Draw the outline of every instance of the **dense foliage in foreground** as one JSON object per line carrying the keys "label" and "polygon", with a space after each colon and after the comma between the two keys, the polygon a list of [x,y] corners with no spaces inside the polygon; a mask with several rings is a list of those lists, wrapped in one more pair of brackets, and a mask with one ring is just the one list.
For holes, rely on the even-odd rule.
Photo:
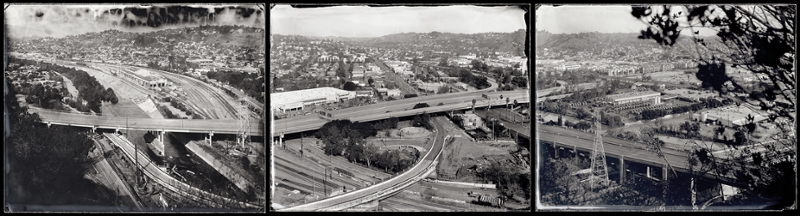
{"label": "dense foliage in foreground", "polygon": [[[87,135],[70,127],[53,126],[49,128],[42,123],[38,115],[27,113],[27,107],[19,107],[14,97],[5,97],[5,104],[8,114],[8,120],[11,130],[5,141],[6,162],[9,169],[6,176],[7,192],[7,202],[17,204],[72,205],[115,205],[115,200],[114,192],[89,180],[84,178],[84,174],[91,168],[91,161],[87,156],[94,145]],[[17,93],[11,84],[7,83],[9,87],[9,96]]]}

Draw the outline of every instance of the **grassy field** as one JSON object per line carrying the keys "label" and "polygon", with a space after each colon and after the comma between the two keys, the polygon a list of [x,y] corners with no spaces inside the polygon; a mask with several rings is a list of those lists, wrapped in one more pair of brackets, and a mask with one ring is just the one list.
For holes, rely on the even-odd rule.
{"label": "grassy field", "polygon": [[150,118],[146,113],[130,100],[126,99],[121,99],[118,104],[113,104],[109,102],[103,102],[102,108],[104,116],[125,117],[126,116],[132,118]]}

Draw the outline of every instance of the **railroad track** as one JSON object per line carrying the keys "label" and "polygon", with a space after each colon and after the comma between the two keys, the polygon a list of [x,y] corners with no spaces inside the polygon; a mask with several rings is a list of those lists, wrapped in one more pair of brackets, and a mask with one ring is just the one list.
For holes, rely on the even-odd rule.
{"label": "railroad track", "polygon": [[[282,164],[275,163],[276,167],[281,169],[285,171],[290,175],[304,179],[312,179],[310,180],[322,179],[322,177],[311,176],[311,175],[304,173],[306,172],[299,171],[295,169]],[[319,184],[319,186],[326,186],[334,188],[338,188],[341,186],[336,184],[329,181],[324,184],[314,181],[315,185]]]}
{"label": "railroad track", "polygon": [[[357,183],[359,182],[354,183],[343,179],[334,179],[331,181],[338,181],[350,186],[353,188],[363,187],[364,186]],[[276,165],[285,167],[289,168],[291,172],[289,173],[290,175],[294,173],[299,173],[301,172],[297,170],[282,164],[276,163],[275,162]],[[277,158],[284,162],[289,163],[297,167],[303,167],[293,162],[286,160],[282,158]],[[318,171],[311,171],[315,173],[316,174],[323,175],[325,174]],[[333,184],[337,187],[334,188],[337,188],[341,185],[337,185]]]}
{"label": "railroad track", "polygon": [[233,118],[238,119],[237,111],[236,110],[225,98],[214,89],[208,86],[203,83],[199,83],[200,87],[207,90],[218,102],[219,103],[223,104],[223,106]]}
{"label": "railroad track", "polygon": [[[217,206],[223,208],[227,206],[233,206],[239,208],[263,208],[255,204],[238,201],[201,190],[191,186],[183,182],[171,178],[172,182],[166,182],[155,176],[158,176],[147,169],[141,169],[146,176],[165,188],[177,194],[179,194],[192,199],[198,199],[209,202],[211,206]],[[107,133],[103,134],[110,139],[108,140],[114,140],[119,145],[127,145],[130,149],[135,144],[133,144],[120,138],[115,135],[111,135]],[[124,153],[130,159],[134,158],[131,153],[122,148]],[[147,164],[142,166],[153,166],[152,160]],[[141,158],[147,158],[147,155],[142,155]],[[189,193],[189,191],[197,192],[197,194]],[[225,204],[219,204],[221,199]],[[167,173],[162,173],[165,175],[171,177]],[[141,151],[136,153],[141,155]],[[173,186],[174,184],[178,186]]]}
{"label": "railroad track", "polygon": [[[184,81],[181,83],[194,86],[198,86],[203,89],[209,92],[214,99],[218,100],[218,103],[222,104],[225,109],[236,119],[236,110],[228,103],[226,99],[213,89],[207,85],[207,84],[197,80],[195,80],[189,77],[181,77],[181,75],[174,74],[167,72],[158,72],[162,74],[166,77],[172,78],[172,79],[177,81],[179,80]],[[202,96],[202,93],[201,93],[195,89],[195,94]],[[218,119],[220,118],[214,111],[214,117]]]}

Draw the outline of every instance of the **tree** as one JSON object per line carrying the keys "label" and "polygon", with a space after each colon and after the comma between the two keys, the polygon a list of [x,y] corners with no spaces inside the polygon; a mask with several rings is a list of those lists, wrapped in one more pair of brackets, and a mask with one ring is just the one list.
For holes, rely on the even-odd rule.
{"label": "tree", "polygon": [[557,123],[559,126],[563,125],[562,116],[560,115],[559,114]]}
{"label": "tree", "polygon": [[[741,93],[760,96],[749,100],[740,98],[742,103],[748,103],[771,113],[768,117],[772,122],[794,122],[793,110],[796,102],[796,75],[794,67],[796,5],[764,5],[697,5],[675,6],[662,10],[653,10],[660,8],[642,7],[633,7],[631,15],[648,23],[648,29],[642,31],[641,39],[653,39],[660,44],[670,47],[675,44],[682,30],[690,30],[693,35],[691,48],[699,65],[695,75],[702,83],[702,87],[712,89],[722,96],[731,93]],[[796,167],[796,158],[782,159],[770,166],[756,166],[760,169],[749,170],[744,166],[751,155],[729,156],[730,163],[708,160],[707,168],[697,172],[708,172],[720,170],[736,173],[737,179],[752,187],[742,189],[743,199],[764,200],[778,203],[776,208],[791,205],[796,201],[794,190],[779,190],[780,186],[796,180],[794,170],[784,167]],[[796,137],[785,139],[774,139],[775,143],[765,144],[766,155],[796,155]],[[763,78],[755,81],[760,88],[750,88],[750,84],[745,81],[733,78],[734,71],[727,71],[728,66]],[[792,124],[776,123],[780,134],[795,134],[796,130]],[[715,36],[708,38],[699,38],[698,28],[710,28],[718,32]],[[740,131],[734,135],[737,145],[746,142],[746,135]],[[689,23],[688,28],[678,25],[678,20]],[[759,94],[753,92],[763,92],[763,99]],[[682,14],[670,13],[681,10]],[[786,147],[790,150],[780,150]]]}
{"label": "tree", "polygon": [[437,91],[438,94],[442,94],[449,93],[450,89],[450,87],[446,85],[442,85]]}
{"label": "tree", "polygon": [[372,77],[371,76],[368,80],[368,84],[371,86],[373,86],[374,81]]}
{"label": "tree", "polygon": [[357,89],[359,87],[354,83],[349,81],[345,83],[343,89],[349,91],[353,91]]}
{"label": "tree", "polygon": [[449,58],[445,57],[439,62],[438,66],[446,67],[450,65],[448,63],[448,59]]}
{"label": "tree", "polygon": [[474,112],[475,109],[476,99],[473,99],[472,102],[472,111]]}

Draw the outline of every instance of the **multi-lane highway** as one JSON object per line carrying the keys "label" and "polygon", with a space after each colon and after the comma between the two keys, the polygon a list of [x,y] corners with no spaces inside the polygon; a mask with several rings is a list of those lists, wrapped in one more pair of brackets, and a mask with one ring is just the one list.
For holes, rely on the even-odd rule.
{"label": "multi-lane highway", "polygon": [[[140,118],[127,118],[99,116],[60,112],[49,110],[40,109],[32,107],[28,112],[38,113],[43,123],[89,127],[112,129],[149,130],[156,131],[163,130],[169,132],[189,132],[205,133],[236,134],[240,123],[238,120],[230,119],[162,119]],[[263,134],[258,121],[251,121],[248,134],[259,136]]]}
{"label": "multi-lane highway", "polygon": [[[492,105],[498,105],[505,104],[505,99],[500,100],[498,96],[508,97],[521,103],[530,101],[530,93],[526,90],[520,90],[518,91],[511,91],[489,92],[484,93],[476,92],[465,92],[417,97],[362,106],[348,108],[335,111],[327,111],[332,114],[334,119],[349,119],[352,121],[368,121],[395,117],[410,116],[425,111],[429,113],[449,110],[466,109],[472,106],[472,99],[476,99],[476,107],[486,106],[490,103],[480,96],[485,93],[491,100]],[[273,126],[274,126],[273,137],[285,133],[294,133],[318,129],[328,121],[316,115],[307,115],[275,120]],[[426,103],[431,107],[416,109],[412,109],[416,103]],[[444,104],[438,107],[439,102]]]}
{"label": "multi-lane highway", "polygon": [[397,176],[372,186],[355,191],[349,192],[339,196],[329,198],[311,203],[284,209],[281,211],[308,211],[325,209],[356,201],[369,201],[364,199],[365,197],[378,195],[383,192],[392,190],[403,189],[398,186],[408,186],[408,181],[412,180],[429,171],[429,167],[433,164],[438,155],[442,151],[445,139],[445,133],[443,128],[435,117],[433,123],[436,133],[433,143],[432,149],[428,151],[419,163],[407,171]]}
{"label": "multi-lane highway", "polygon": [[[615,158],[619,158],[623,156],[625,161],[630,161],[651,166],[662,167],[666,165],[665,160],[676,172],[690,172],[691,166],[688,162],[689,153],[666,148],[662,148],[663,158],[659,157],[655,152],[646,149],[645,144],[637,143],[612,137],[603,136],[604,149],[607,156],[611,156]],[[558,143],[557,145],[576,148],[580,151],[587,152],[592,152],[594,141],[594,135],[589,133],[552,126],[539,125],[536,133],[539,140]],[[728,183],[736,183],[731,172],[726,176],[718,178]],[[706,177],[715,178],[719,177],[708,173],[707,172]],[[718,159],[719,162],[726,163],[724,159]],[[751,167],[756,165],[748,165]]]}
{"label": "multi-lane highway", "polygon": [[[625,140],[620,140],[607,137],[603,137],[604,148],[606,155],[619,158],[623,155],[625,160],[659,167],[663,165],[665,159],[658,157],[656,153],[646,150],[643,144],[637,144],[630,142],[618,142]],[[549,128],[539,125],[538,138],[543,141],[556,142],[562,145],[573,146],[577,147],[579,151],[592,152],[594,143],[594,137],[587,133],[580,134],[574,133],[569,133]],[[686,153],[682,154],[671,152],[665,149],[665,158],[673,168],[680,168],[685,170],[689,170]]]}
{"label": "multi-lane highway", "polygon": [[489,117],[493,117],[497,119],[502,125],[504,127],[518,133],[524,137],[530,139],[530,128],[526,127],[521,124],[515,123],[504,119],[496,113],[491,113],[487,112],[484,110],[476,110],[477,111],[475,113],[479,116],[483,118]]}

